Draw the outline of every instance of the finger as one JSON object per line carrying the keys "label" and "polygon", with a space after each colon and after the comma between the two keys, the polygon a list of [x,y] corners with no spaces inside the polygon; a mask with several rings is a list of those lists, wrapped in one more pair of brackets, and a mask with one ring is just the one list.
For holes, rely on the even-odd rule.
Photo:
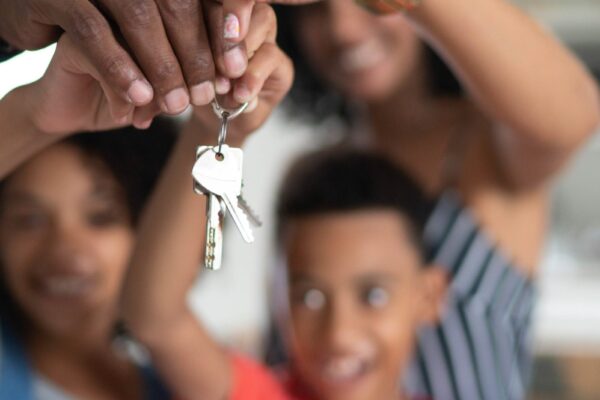
{"label": "finger", "polygon": [[215,93],[214,86],[215,70],[209,38],[205,26],[202,22],[204,19],[202,7],[197,0],[156,0],[171,44],[181,65],[190,94],[192,104],[199,106],[208,104],[214,97]]}
{"label": "finger", "polygon": [[103,5],[115,20],[124,38],[156,92],[158,103],[164,112],[170,114],[179,114],[189,106],[189,95],[180,65],[168,39],[159,10],[154,0],[102,0]]}
{"label": "finger", "polygon": [[160,113],[160,106],[155,102],[140,108],[136,108],[133,114],[132,122],[133,126],[139,129],[145,129],[149,128],[152,123],[153,119]]}
{"label": "finger", "polygon": [[221,95],[227,94],[230,91],[231,87],[231,81],[228,79],[222,76],[218,76],[215,80],[215,88],[216,94]]}
{"label": "finger", "polygon": [[245,39],[247,34],[253,9],[255,2],[254,0],[223,0],[223,27],[222,36],[224,40],[232,44],[238,43]]}
{"label": "finger", "polygon": [[233,91],[232,95],[234,100],[239,103],[249,102],[254,98],[258,96],[271,98],[273,102],[278,102],[285,94],[289,90],[293,76],[293,71],[290,60],[275,44],[269,43],[264,43],[257,51],[254,56],[250,61],[245,74],[234,83]]}
{"label": "finger", "polygon": [[129,55],[116,40],[107,21],[90,2],[74,2],[68,13],[59,13],[55,16],[69,37],[98,73],[97,79],[99,80],[122,100],[137,105],[149,104],[154,95],[153,90],[143,73]]}
{"label": "finger", "polygon": [[102,91],[102,96],[106,98],[106,102],[111,116],[114,120],[120,120],[131,112],[134,106],[131,102],[122,99],[118,92],[105,81],[100,74],[96,66],[82,53],[81,49],[76,46],[71,38],[65,34],[59,41],[53,61],[61,60],[62,68],[67,73],[79,75],[89,75],[100,84]]}
{"label": "finger", "polygon": [[249,59],[253,57],[254,52],[266,42],[275,44],[277,31],[277,22],[275,13],[272,7],[266,4],[257,4],[253,10],[248,33],[244,42],[246,47],[247,55]]}
{"label": "finger", "polygon": [[214,59],[218,74],[230,79],[234,79],[240,77],[244,72],[247,66],[247,58],[244,43],[233,43],[224,39],[223,34],[223,7],[218,3],[214,1],[203,1],[205,21],[208,27],[209,35],[211,39],[211,46]]}

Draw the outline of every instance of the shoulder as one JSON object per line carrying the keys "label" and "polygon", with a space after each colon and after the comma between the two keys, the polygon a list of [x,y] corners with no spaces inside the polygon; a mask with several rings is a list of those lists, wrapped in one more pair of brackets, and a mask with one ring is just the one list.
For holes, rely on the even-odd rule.
{"label": "shoulder", "polygon": [[232,391],[229,400],[259,400],[263,399],[280,400],[293,400],[286,391],[282,383],[273,372],[263,365],[249,358],[238,355],[231,355],[231,362],[233,373]]}

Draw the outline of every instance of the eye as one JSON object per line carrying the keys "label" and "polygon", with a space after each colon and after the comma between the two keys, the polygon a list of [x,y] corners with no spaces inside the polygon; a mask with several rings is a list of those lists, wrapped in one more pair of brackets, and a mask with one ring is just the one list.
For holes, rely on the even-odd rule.
{"label": "eye", "polygon": [[47,224],[48,218],[43,213],[39,212],[22,212],[24,213],[19,213],[12,216],[9,221],[12,229],[20,231],[29,231],[41,228]]}
{"label": "eye", "polygon": [[387,290],[379,286],[373,286],[366,289],[363,293],[363,300],[365,304],[371,307],[376,308],[382,308],[386,306],[389,302],[389,294]]}
{"label": "eye", "polygon": [[325,306],[326,300],[324,293],[322,291],[312,288],[314,289],[310,289],[304,293],[302,300],[303,305],[310,310],[315,311],[321,310]]}
{"label": "eye", "polygon": [[117,210],[109,209],[104,209],[91,212],[88,214],[87,219],[89,224],[95,227],[106,227],[122,223],[125,221],[123,216]]}

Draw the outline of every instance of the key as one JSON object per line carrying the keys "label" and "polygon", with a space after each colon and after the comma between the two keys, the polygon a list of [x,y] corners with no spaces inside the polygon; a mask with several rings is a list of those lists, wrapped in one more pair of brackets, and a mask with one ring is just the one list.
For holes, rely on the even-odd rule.
{"label": "key", "polygon": [[[204,261],[204,267],[208,269],[215,270],[220,269],[222,262],[223,235],[222,231],[223,227],[224,207],[218,196],[206,191],[194,178],[194,191],[198,194],[207,196],[206,205],[206,216],[207,218],[206,227]],[[199,146],[196,152],[197,158],[206,151],[212,148],[208,146]]]}
{"label": "key", "polygon": [[241,149],[235,148],[231,148],[224,144],[221,149],[221,153],[217,152],[217,147],[205,151],[200,153],[192,170],[192,174],[199,188],[204,192],[209,192],[219,196],[225,205],[229,214],[231,215],[242,237],[246,242],[250,243],[254,241],[253,234],[247,216],[238,204],[238,197],[241,193],[243,153]]}
{"label": "key", "polygon": [[243,210],[248,217],[249,220],[252,225],[256,227],[260,227],[262,226],[262,222],[260,218],[256,212],[251,207],[248,203],[243,196],[241,193],[238,197],[238,203],[239,207]]}
{"label": "key", "polygon": [[224,211],[219,197],[211,193],[207,193],[207,220],[205,244],[204,265],[206,269],[216,270],[220,269],[222,262],[223,240],[223,233],[222,231]]}

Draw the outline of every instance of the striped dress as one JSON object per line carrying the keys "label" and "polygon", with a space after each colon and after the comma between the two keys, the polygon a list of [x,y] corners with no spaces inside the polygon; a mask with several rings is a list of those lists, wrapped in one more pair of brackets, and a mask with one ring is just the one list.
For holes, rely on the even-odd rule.
{"label": "striped dress", "polygon": [[525,399],[531,361],[531,354],[529,333],[530,319],[535,292],[532,282],[511,265],[511,260],[506,257],[483,232],[469,209],[462,205],[455,191],[446,191],[439,199],[425,227],[424,238],[430,252],[429,257],[432,262],[446,269],[451,277],[444,317],[438,326],[425,328],[419,334],[415,358],[407,374],[404,385],[409,393],[428,394],[437,400]]}

